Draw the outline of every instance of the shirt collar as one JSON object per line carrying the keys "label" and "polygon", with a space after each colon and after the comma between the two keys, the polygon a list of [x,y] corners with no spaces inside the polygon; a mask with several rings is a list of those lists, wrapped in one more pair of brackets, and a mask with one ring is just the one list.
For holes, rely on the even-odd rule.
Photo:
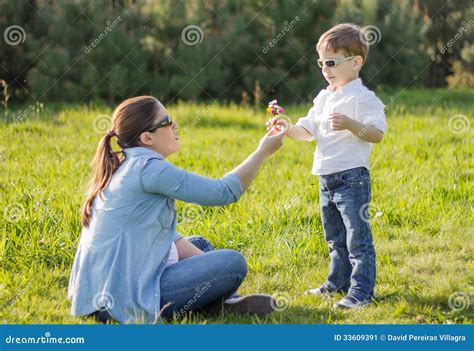
{"label": "shirt collar", "polygon": [[129,157],[137,157],[145,155],[154,156],[156,156],[161,159],[165,159],[164,158],[161,154],[147,148],[143,147],[130,147],[132,148],[128,148],[124,149],[124,153]]}
{"label": "shirt collar", "polygon": [[[341,94],[347,94],[358,90],[363,87],[363,85],[361,79],[362,78],[358,78],[353,80],[336,90],[334,93]],[[331,93],[332,92],[328,89],[330,88],[326,88],[327,91]]]}

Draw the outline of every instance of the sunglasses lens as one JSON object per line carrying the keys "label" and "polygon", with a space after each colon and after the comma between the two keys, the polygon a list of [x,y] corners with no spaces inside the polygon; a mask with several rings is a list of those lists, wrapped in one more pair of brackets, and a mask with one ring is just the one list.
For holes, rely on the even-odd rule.
{"label": "sunglasses lens", "polygon": [[331,60],[330,60],[326,61],[327,68],[328,67],[334,67],[335,65],[335,61]]}
{"label": "sunglasses lens", "polygon": [[323,62],[321,60],[317,60],[317,63],[320,68],[323,68]]}
{"label": "sunglasses lens", "polygon": [[167,127],[173,124],[172,118],[168,115],[163,119],[163,120],[159,122],[159,124],[152,127],[153,128],[148,129],[148,131],[153,133],[155,131],[159,128],[166,127]]}

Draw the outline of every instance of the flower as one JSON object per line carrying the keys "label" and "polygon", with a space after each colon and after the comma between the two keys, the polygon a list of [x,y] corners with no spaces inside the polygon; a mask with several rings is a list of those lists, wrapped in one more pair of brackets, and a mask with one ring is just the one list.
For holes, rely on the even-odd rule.
{"label": "flower", "polygon": [[273,100],[268,104],[267,111],[267,112],[271,114],[272,116],[276,116],[280,114],[283,114],[285,111],[282,107],[278,105],[278,101],[277,100]]}
{"label": "flower", "polygon": [[266,124],[268,129],[275,127],[275,132],[280,132],[282,128],[281,125],[276,124],[280,114],[282,114],[285,112],[284,108],[278,105],[278,101],[276,100],[272,100],[271,103],[270,101],[266,110],[273,118],[270,119]]}

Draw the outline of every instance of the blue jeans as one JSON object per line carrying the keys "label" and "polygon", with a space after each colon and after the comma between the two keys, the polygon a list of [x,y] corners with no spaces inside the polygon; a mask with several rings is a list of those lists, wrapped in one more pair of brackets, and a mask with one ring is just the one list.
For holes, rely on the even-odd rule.
{"label": "blue jeans", "polygon": [[247,273],[247,266],[244,257],[237,251],[228,249],[214,250],[209,241],[202,237],[186,237],[189,241],[205,253],[185,259],[165,268],[160,280],[161,292],[161,306],[165,308],[162,313],[163,317],[168,318],[174,314],[181,316],[190,311],[197,310],[206,305],[219,299],[224,299],[232,295],[242,283]]}
{"label": "blue jeans", "polygon": [[319,176],[320,190],[320,201],[322,222],[325,238],[328,244],[330,257],[329,273],[325,285],[328,290],[347,292],[351,296],[361,301],[373,298],[376,273],[376,259],[371,230],[367,216],[369,203],[371,198],[370,177],[369,171],[364,167],[359,167],[328,175]]}

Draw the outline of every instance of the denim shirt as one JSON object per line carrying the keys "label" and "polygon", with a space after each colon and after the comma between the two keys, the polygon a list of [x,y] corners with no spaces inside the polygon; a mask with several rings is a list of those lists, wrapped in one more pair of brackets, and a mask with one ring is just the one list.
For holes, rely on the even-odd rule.
{"label": "denim shirt", "polygon": [[157,153],[144,147],[133,147],[125,150],[125,159],[114,174],[108,186],[93,200],[91,221],[88,227],[82,228],[80,240],[75,257],[69,282],[68,297],[71,302],[71,315],[86,315],[105,307],[113,318],[122,323],[153,323],[159,320],[160,308],[160,278],[168,259],[171,243],[182,236],[176,232],[177,217],[175,203],[175,199],[209,206],[230,204],[237,201],[242,194],[242,187],[239,176],[231,172],[220,179],[213,179],[194,174],[174,166]]}

